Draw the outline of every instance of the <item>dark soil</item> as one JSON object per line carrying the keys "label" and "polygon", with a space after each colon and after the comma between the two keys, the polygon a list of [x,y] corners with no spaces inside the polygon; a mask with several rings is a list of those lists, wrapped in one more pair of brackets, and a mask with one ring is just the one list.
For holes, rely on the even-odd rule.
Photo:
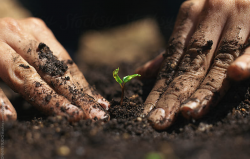
{"label": "dark soil", "polygon": [[[53,53],[46,44],[42,43],[40,43],[38,47],[38,51],[39,59],[46,59],[45,62],[46,60],[45,64],[39,66],[39,69],[43,71],[43,72],[52,76],[56,76],[58,75],[62,76],[66,72],[68,68],[67,64],[63,61],[58,60],[58,58],[57,57],[53,55]],[[71,63],[71,61],[69,59],[67,62]]]}
{"label": "dark soil", "polygon": [[[126,84],[125,96],[123,106],[119,105],[121,92],[119,86],[112,77],[112,72],[115,68],[110,68],[106,66],[99,68],[87,66],[82,70],[90,70],[83,73],[91,85],[95,87],[102,95],[112,103],[110,111],[111,120],[106,123],[100,121],[94,122],[90,120],[82,120],[77,123],[71,124],[61,117],[46,117],[41,114],[19,96],[13,93],[11,96],[11,101],[17,110],[18,116],[18,120],[14,122],[4,122],[4,158],[20,158],[24,159],[35,158],[58,158],[56,159],[71,158],[100,159],[118,159],[122,158],[131,159],[137,159],[144,158],[148,159],[173,158],[200,158],[204,159],[239,158],[243,159],[250,157],[250,118],[249,114],[250,96],[250,81],[246,81],[239,83],[234,83],[230,90],[220,103],[210,111],[210,113],[200,120],[195,120],[187,121],[180,116],[173,126],[166,131],[158,132],[153,129],[145,119],[138,117],[139,113],[143,110],[142,104],[154,84],[154,80],[141,81],[134,79],[129,83]],[[134,69],[132,65],[123,64],[119,74],[121,76],[132,74]]]}

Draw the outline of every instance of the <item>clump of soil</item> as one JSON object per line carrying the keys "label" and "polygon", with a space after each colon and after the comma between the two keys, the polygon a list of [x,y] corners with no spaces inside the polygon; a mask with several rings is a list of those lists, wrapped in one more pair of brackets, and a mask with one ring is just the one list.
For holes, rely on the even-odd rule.
{"label": "clump of soil", "polygon": [[[68,68],[67,64],[63,61],[58,60],[58,59],[53,53],[47,45],[43,43],[40,43],[38,47],[38,51],[39,59],[45,59],[45,63],[43,65],[39,65],[39,69],[43,71],[43,72],[52,76],[56,76],[58,75],[62,76],[66,72]],[[71,61],[68,62],[71,63]]]}
{"label": "clump of soil", "polygon": [[138,96],[140,95],[136,94],[129,98],[125,98],[121,106],[120,103],[121,102],[113,101],[111,102],[111,106],[109,110],[109,111],[111,118],[120,119],[126,119],[139,117],[143,110],[144,110],[142,104],[142,99]]}
{"label": "clump of soil", "polygon": [[[90,84],[95,86],[105,98],[113,102],[110,110],[111,120],[105,123],[101,121],[82,120],[76,123],[71,124],[64,118],[59,116],[53,117],[44,117],[36,111],[20,97],[15,96],[10,100],[17,109],[18,117],[18,121],[4,123],[4,146],[5,158],[73,158],[100,159],[123,158],[137,159],[142,158],[149,158],[153,156],[160,158],[182,158],[186,159],[197,158],[249,158],[250,122],[249,110],[250,102],[250,91],[249,80],[239,83],[235,83],[222,101],[215,107],[211,109],[210,113],[200,120],[192,120],[188,121],[179,116],[178,120],[168,130],[160,132],[155,131],[150,125],[147,120],[138,116],[143,109],[142,104],[154,84],[154,80],[140,81],[135,79],[126,85],[124,102],[122,106],[119,105],[121,93],[120,86],[115,81],[112,76],[113,69],[105,66],[100,68],[88,67],[84,73]],[[122,65],[126,68],[120,70],[121,75],[132,74],[134,69],[131,65]],[[32,113],[26,114],[32,110]]]}

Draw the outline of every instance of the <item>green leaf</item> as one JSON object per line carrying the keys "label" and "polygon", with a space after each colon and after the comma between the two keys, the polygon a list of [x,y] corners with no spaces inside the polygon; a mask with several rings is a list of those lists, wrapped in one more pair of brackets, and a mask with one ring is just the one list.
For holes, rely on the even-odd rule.
{"label": "green leaf", "polygon": [[113,72],[113,76],[117,82],[121,85],[123,82],[119,76],[118,77],[119,68],[119,66],[117,70],[116,68]]}
{"label": "green leaf", "polygon": [[126,83],[130,81],[131,80],[136,77],[141,76],[140,74],[132,74],[134,75],[130,75],[123,77],[123,82]]}

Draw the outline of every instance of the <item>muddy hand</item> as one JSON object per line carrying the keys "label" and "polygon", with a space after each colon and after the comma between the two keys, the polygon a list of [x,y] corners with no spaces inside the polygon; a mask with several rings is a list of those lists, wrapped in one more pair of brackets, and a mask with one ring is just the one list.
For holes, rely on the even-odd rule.
{"label": "muddy hand", "polygon": [[165,54],[159,56],[157,62],[163,60],[161,67],[153,62],[149,62],[148,65],[136,70],[143,75],[148,71],[160,69],[156,83],[145,102],[145,108],[142,117],[147,115],[153,126],[157,129],[164,129],[170,126],[174,121],[176,117],[180,112],[185,118],[200,118],[208,111],[209,107],[217,104],[229,88],[230,84],[229,77],[236,80],[241,80],[250,76],[250,57],[249,55],[250,49],[248,41],[250,26],[250,1],[246,0],[190,0],[184,2],[180,9],[178,17]]}
{"label": "muddy hand", "polygon": [[[1,56],[0,61],[0,78],[15,91],[22,95],[26,100],[43,112],[48,115],[59,115],[66,116],[70,122],[88,118],[96,120],[97,119],[108,120],[109,116],[106,112],[110,104],[90,87],[83,75],[65,50],[56,39],[51,31],[47,27],[41,19],[31,18],[21,20],[17,20],[10,18],[0,19],[0,52]],[[16,120],[16,114],[15,110],[1,90],[0,92],[1,108],[4,108],[1,115],[1,120]]]}

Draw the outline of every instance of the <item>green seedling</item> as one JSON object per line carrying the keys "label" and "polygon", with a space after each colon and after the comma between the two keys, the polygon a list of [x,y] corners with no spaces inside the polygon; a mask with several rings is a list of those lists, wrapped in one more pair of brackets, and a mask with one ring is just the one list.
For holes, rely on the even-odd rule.
{"label": "green seedling", "polygon": [[124,88],[125,84],[131,80],[136,77],[141,76],[140,74],[136,74],[130,75],[123,77],[123,79],[122,79],[118,76],[119,68],[117,70],[116,68],[113,72],[113,76],[118,83],[120,84],[122,92],[121,96],[121,100],[120,105],[122,106],[124,95]]}

